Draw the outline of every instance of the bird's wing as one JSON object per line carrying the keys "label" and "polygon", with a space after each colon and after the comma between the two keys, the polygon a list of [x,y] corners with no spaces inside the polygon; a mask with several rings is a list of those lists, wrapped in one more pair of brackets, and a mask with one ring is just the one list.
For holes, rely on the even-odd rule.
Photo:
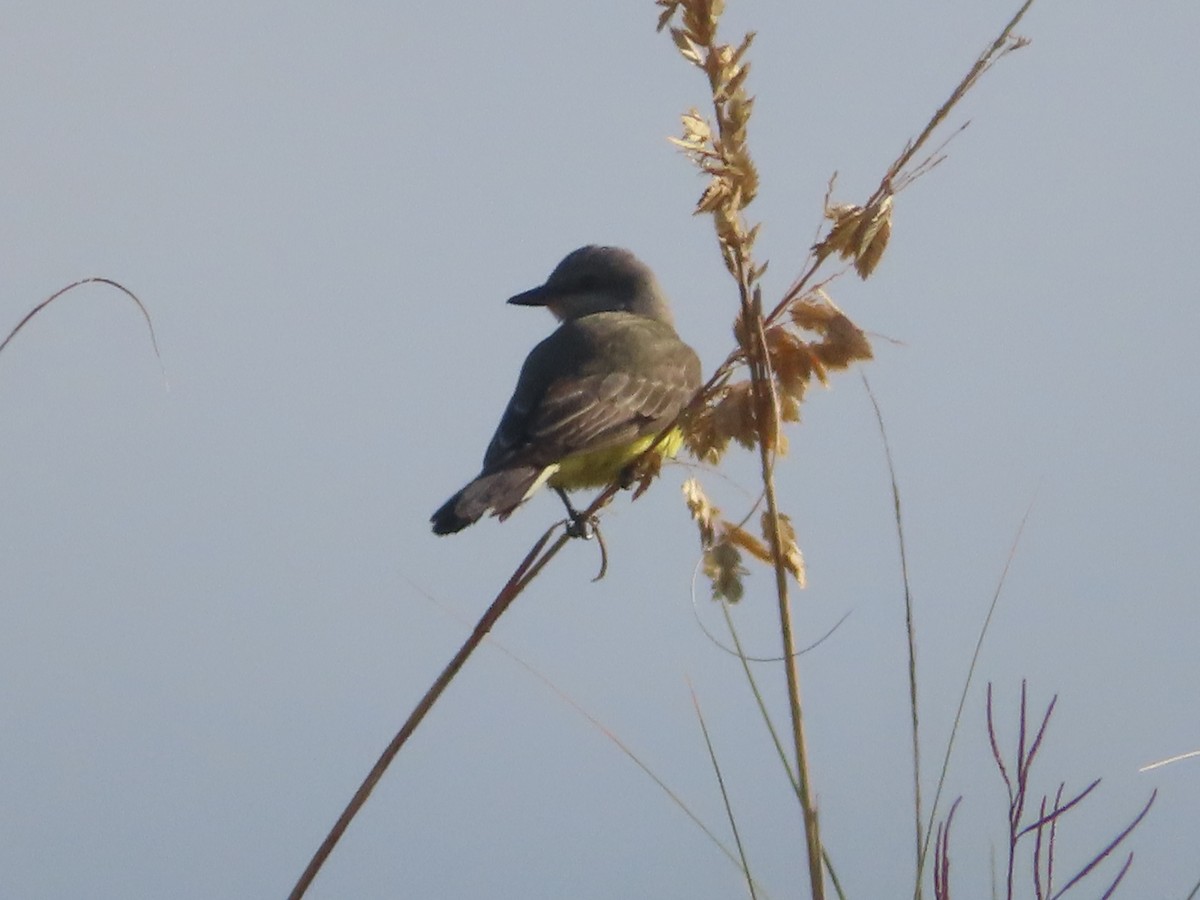
{"label": "bird's wing", "polygon": [[526,362],[514,394],[485,455],[484,472],[525,465],[547,466],[575,453],[617,446],[665,427],[688,402],[700,383],[700,365],[695,353],[665,324],[622,313],[603,313],[565,324],[533,350]]}

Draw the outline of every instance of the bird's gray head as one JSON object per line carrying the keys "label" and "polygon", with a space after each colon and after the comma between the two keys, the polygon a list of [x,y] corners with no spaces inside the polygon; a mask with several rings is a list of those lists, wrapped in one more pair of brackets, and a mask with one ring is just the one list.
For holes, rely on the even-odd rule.
{"label": "bird's gray head", "polygon": [[615,247],[589,245],[573,251],[557,265],[544,284],[510,298],[508,302],[516,305],[545,306],[560,320],[573,320],[596,312],[622,311],[644,316],[673,325],[673,319],[665,298],[652,271],[629,251]]}

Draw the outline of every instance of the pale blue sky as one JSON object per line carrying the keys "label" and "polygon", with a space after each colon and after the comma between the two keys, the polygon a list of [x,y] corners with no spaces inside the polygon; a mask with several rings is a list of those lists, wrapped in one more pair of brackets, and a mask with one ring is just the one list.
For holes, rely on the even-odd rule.
{"label": "pale blue sky", "polygon": [[[359,780],[513,566],[558,511],[552,495],[449,539],[430,535],[427,515],[473,474],[526,351],[554,326],[548,315],[502,304],[584,242],[627,245],[654,267],[673,300],[680,331],[711,369],[728,351],[734,302],[706,221],[688,215],[702,184],[665,139],[705,85],[658,34],[652,2],[490,4],[20,3],[0,29],[0,320],[11,324],[55,288],[87,274],[115,277],[141,296],[153,314],[170,383],[167,391],[136,311],[114,291],[87,287],[48,310],[0,357],[0,569],[0,895],[26,898],[283,897]],[[992,678],[1008,712],[1025,677],[1037,707],[1059,692],[1038,790],[1105,781],[1064,835],[1064,871],[1122,827],[1157,786],[1159,803],[1129,846],[1138,854],[1124,897],[1184,897],[1200,876],[1200,760],[1138,775],[1139,765],[1200,747],[1198,325],[1197,6],[1180,0],[1145,5],[1041,1],[1020,30],[1034,42],[987,77],[956,116],[973,120],[942,166],[898,199],[892,248],[870,284],[839,283],[833,295],[865,330],[890,336],[867,369],[886,416],[904,498],[920,646],[927,781],[931,783],[976,633],[1025,509],[1034,504],[982,661],[947,790],[965,795],[954,840],[958,892],[986,896],[989,848],[1003,837],[1005,806],[982,726],[982,684]],[[744,895],[736,871],[611,743],[501,652],[484,647],[416,735],[334,855],[310,897],[728,898]],[[800,822],[736,662],[714,648],[694,624],[689,589],[698,546],[677,490],[686,470],[677,466],[634,508],[622,497],[605,517],[611,575],[594,585],[595,548],[571,546],[501,624],[495,636],[604,721],[722,834],[725,821],[684,679],[695,681],[756,871],[774,898],[804,896]],[[901,589],[883,453],[863,386],[853,374],[812,396],[781,472],[782,504],[795,518],[810,568],[810,588],[797,599],[802,642],[852,612],[836,636],[802,662],[814,772],[829,849],[853,898],[901,896],[910,878],[909,768]],[[815,231],[827,178],[839,170],[838,200],[860,200],[1014,10],[1015,3],[729,0],[727,39],[755,28],[751,143],[761,170],[767,298],[785,289]],[[756,577],[737,616],[755,653],[775,652],[769,578]],[[735,513],[754,471],[744,453],[705,483]],[[782,717],[782,675],[761,670]]]}

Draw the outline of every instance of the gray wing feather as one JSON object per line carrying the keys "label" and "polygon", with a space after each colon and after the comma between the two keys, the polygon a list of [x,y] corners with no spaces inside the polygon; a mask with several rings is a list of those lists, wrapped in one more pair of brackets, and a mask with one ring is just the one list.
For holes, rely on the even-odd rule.
{"label": "gray wing feather", "polygon": [[508,406],[484,457],[484,473],[524,465],[546,466],[574,453],[617,445],[663,428],[690,399],[700,382],[699,362],[692,350],[666,325],[634,317],[623,319],[611,315],[589,317],[563,326],[530,353]]}
{"label": "gray wing feather", "polygon": [[666,427],[690,399],[700,384],[700,361],[667,323],[623,313],[601,313],[568,322],[536,347],[524,363],[518,383],[487,450],[480,475],[450,499],[432,516],[433,530],[441,535],[458,531],[488,512],[504,517],[523,501],[548,466],[573,454],[622,444]]}

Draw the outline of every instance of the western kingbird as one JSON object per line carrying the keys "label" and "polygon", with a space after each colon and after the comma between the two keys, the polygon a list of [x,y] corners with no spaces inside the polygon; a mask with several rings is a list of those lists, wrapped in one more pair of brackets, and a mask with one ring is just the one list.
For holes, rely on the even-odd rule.
{"label": "western kingbird", "polygon": [[[702,383],[699,358],[677,335],[668,303],[651,270],[626,249],[587,245],[565,256],[543,284],[508,299],[513,305],[544,306],[563,323],[534,349],[523,364],[514,393],[487,449],[480,474],[432,515],[431,523],[436,534],[456,533],[488,513],[504,518],[547,481],[567,502],[564,491],[610,484],[678,415]],[[664,456],[674,456],[683,439],[677,428],[655,448]]]}

